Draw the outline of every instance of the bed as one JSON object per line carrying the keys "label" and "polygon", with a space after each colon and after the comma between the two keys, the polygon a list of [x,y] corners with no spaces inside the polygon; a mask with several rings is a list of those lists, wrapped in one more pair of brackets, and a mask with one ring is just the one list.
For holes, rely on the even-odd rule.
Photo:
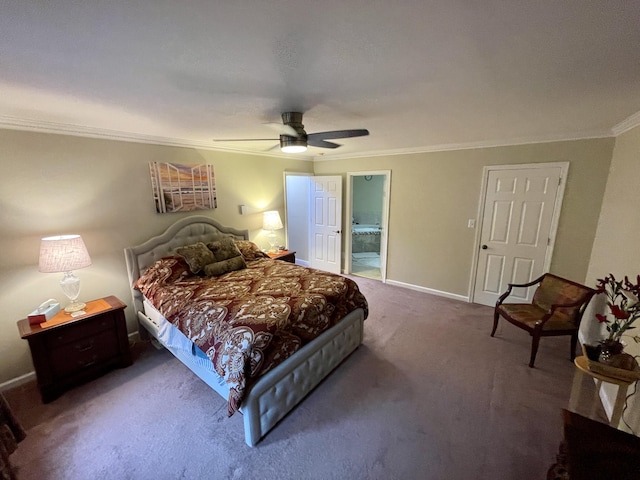
{"label": "bed", "polygon": [[[193,277],[176,267],[177,252],[201,242],[211,247],[229,236],[238,245],[253,245],[248,240],[248,231],[223,226],[209,217],[197,215],[180,219],[165,231],[141,244],[124,250],[134,307],[142,336],[149,335],[174,355],[215,391],[228,400],[230,415],[237,409],[243,416],[246,443],[252,447],[348,356],[362,343],[364,321],[368,313],[365,299],[350,279],[255,255],[242,253],[246,261],[246,268],[218,275],[211,282],[244,281],[250,290],[259,290],[252,282],[259,282],[269,290],[274,283],[286,289],[287,281],[284,277],[305,278],[305,284],[316,285],[315,280],[306,281],[317,276],[337,286],[342,293],[348,285],[349,305],[332,307],[322,315],[322,322],[315,320],[297,325],[298,348],[267,353],[254,345],[248,347],[243,358],[248,364],[236,370],[246,372],[246,381],[239,386],[236,376],[224,369],[234,362],[230,355],[223,354],[220,341],[224,332],[262,321],[262,316],[242,319],[242,323],[223,324],[212,329],[210,320],[203,321],[193,307],[177,307],[183,294],[172,295],[173,290],[161,290],[175,287],[147,279],[170,264],[171,272],[181,271],[178,283],[186,283],[191,290],[213,291],[201,273]],[[244,293],[230,294],[222,310],[241,311],[233,302],[238,302],[248,288],[242,287]],[[264,371],[254,378],[250,377],[255,365],[256,351]],[[278,327],[278,333],[268,338],[288,338],[289,333]],[[201,333],[193,333],[194,324],[206,325]],[[305,329],[322,331],[317,336],[305,334]],[[266,279],[257,279],[264,272],[275,275]],[[290,301],[295,295],[284,292],[285,301]],[[297,302],[294,307],[297,316],[299,305],[310,302]],[[160,289],[149,289],[149,282]],[[228,291],[235,292],[234,287],[227,287]],[[262,357],[268,357],[269,367]],[[323,322],[324,327],[314,324]]]}

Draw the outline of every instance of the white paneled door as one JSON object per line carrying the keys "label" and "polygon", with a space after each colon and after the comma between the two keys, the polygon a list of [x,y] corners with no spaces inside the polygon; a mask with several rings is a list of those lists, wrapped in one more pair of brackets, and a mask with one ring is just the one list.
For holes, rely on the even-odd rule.
{"label": "white paneled door", "polygon": [[342,192],[342,176],[315,176],[310,178],[312,182],[310,190],[311,200],[310,204],[311,214],[311,242],[310,247],[311,267],[339,274],[341,270]]}
{"label": "white paneled door", "polygon": [[[527,283],[545,273],[545,264],[550,261],[547,250],[552,247],[551,230],[557,222],[558,209],[555,202],[561,202],[561,198],[557,198],[563,170],[561,166],[545,166],[541,163],[541,167],[496,169],[489,171],[487,180],[476,274],[474,286],[473,302],[493,306],[501,294],[505,292],[509,283]],[[536,287],[515,289],[509,298],[511,302],[530,302]]]}

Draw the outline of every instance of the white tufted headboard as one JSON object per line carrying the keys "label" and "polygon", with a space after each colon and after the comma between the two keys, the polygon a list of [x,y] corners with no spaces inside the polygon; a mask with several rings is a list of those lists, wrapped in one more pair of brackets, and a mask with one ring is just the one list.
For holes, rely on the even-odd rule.
{"label": "white tufted headboard", "polygon": [[195,243],[201,241],[205,243],[210,242],[221,236],[229,236],[239,239],[248,240],[248,230],[240,230],[223,226],[211,218],[201,215],[195,215],[180,219],[165,230],[162,234],[153,237],[138,246],[128,247],[124,249],[130,287],[132,292],[133,304],[136,314],[143,311],[143,295],[132,287],[140,276],[152,263],[161,258],[173,254],[178,247]]}

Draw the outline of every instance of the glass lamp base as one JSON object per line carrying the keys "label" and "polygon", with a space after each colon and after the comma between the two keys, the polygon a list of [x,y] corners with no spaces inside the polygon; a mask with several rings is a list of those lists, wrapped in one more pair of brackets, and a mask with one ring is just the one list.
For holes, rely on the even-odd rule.
{"label": "glass lamp base", "polygon": [[276,236],[274,232],[270,231],[268,235],[268,238],[270,246],[268,254],[269,253],[278,253],[278,249],[276,246]]}
{"label": "glass lamp base", "polygon": [[65,307],[64,311],[72,314],[76,312],[82,311],[86,307],[86,303],[78,302],[74,301]]}
{"label": "glass lamp base", "polygon": [[86,307],[85,303],[77,301],[80,290],[80,280],[71,272],[65,272],[63,278],[60,282],[60,285],[65,295],[69,298],[70,302],[65,308],[64,311],[74,316],[81,315],[86,313],[82,310]]}

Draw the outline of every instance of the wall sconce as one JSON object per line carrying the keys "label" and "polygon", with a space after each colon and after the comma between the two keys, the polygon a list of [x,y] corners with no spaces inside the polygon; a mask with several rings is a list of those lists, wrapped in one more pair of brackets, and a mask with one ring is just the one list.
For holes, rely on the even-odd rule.
{"label": "wall sconce", "polygon": [[41,242],[39,260],[39,271],[45,273],[52,273],[65,272],[60,284],[65,295],[69,298],[70,302],[65,308],[65,312],[75,315],[83,314],[86,304],[77,301],[80,290],[80,279],[71,271],[91,266],[91,259],[84,243],[80,235],[62,235],[42,238]]}
{"label": "wall sconce", "polygon": [[279,212],[274,210],[275,211],[267,211],[263,213],[263,229],[269,231],[268,235],[270,246],[270,253],[276,253],[275,243],[276,245],[276,236],[274,232],[275,230],[282,229],[283,225],[280,217]]}

